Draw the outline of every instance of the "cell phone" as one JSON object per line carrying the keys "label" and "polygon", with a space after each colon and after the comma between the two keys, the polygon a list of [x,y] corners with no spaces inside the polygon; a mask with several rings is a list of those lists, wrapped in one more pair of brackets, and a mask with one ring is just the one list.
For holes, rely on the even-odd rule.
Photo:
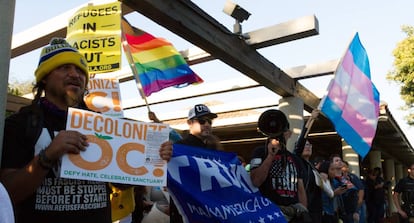
{"label": "cell phone", "polygon": [[348,187],[346,186],[348,185],[345,184],[341,185],[342,190],[343,189],[346,189]]}

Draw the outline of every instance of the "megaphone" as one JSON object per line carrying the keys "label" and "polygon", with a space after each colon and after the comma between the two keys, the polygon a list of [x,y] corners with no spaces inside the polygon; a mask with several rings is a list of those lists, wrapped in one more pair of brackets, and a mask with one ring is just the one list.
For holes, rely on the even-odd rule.
{"label": "megaphone", "polygon": [[289,123],[284,113],[279,110],[273,109],[269,109],[271,110],[267,110],[260,115],[258,122],[258,128],[261,133],[268,137],[281,139],[283,135],[283,133],[289,130]]}

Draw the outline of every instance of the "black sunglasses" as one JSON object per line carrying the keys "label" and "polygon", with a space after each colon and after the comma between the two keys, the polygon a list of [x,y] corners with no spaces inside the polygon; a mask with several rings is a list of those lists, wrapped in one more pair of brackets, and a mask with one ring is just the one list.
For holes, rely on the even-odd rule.
{"label": "black sunglasses", "polygon": [[194,119],[196,120],[200,123],[199,124],[203,125],[207,122],[211,125],[212,124],[212,120],[211,119],[201,118],[196,118],[198,119]]}

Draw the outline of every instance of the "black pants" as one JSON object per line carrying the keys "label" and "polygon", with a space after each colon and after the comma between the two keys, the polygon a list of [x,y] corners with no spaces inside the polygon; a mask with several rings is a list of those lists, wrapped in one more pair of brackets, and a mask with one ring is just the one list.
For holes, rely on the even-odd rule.
{"label": "black pants", "polygon": [[322,222],[325,223],[338,223],[339,219],[338,219],[337,215],[331,215],[324,213],[322,216]]}
{"label": "black pants", "polygon": [[322,215],[321,211],[309,211],[309,214],[312,220],[312,223],[322,223],[322,222],[324,223],[324,221],[322,221]]}

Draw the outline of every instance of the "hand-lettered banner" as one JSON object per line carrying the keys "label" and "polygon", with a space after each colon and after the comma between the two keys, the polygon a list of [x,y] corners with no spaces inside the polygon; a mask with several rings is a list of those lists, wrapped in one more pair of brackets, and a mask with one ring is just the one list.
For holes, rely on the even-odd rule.
{"label": "hand-lettered banner", "polygon": [[88,63],[89,73],[93,74],[109,72],[119,70],[121,66],[121,3],[117,1],[112,3],[96,5],[91,4],[78,10],[69,20],[67,28],[67,41],[73,46],[77,48],[80,52],[84,54]]}
{"label": "hand-lettered banner", "polygon": [[286,222],[281,210],[269,200],[261,195],[257,187],[253,186],[249,175],[239,161],[235,153],[230,153],[176,144],[174,144],[172,159],[168,163],[168,187],[170,194],[182,215],[185,222],[209,223],[214,222],[244,222],[248,223],[253,222],[261,223],[270,222]]}
{"label": "hand-lettered banner", "polygon": [[80,152],[80,154],[67,154],[62,157],[62,162],[60,176],[64,178],[68,178],[120,183],[137,185],[160,186],[166,186],[166,162],[161,159],[159,155],[159,150],[160,146],[163,142],[167,141],[170,129],[168,125],[155,123],[150,123],[127,120],[111,117],[88,111],[73,108],[69,108],[66,129],[69,130],[75,130],[87,135],[89,145],[85,151]]}
{"label": "hand-lettered banner", "polygon": [[85,97],[85,102],[88,108],[96,112],[114,117],[123,118],[123,114],[120,95],[119,80],[116,78],[105,78],[100,75],[89,79],[87,90],[88,88],[88,93]]}

